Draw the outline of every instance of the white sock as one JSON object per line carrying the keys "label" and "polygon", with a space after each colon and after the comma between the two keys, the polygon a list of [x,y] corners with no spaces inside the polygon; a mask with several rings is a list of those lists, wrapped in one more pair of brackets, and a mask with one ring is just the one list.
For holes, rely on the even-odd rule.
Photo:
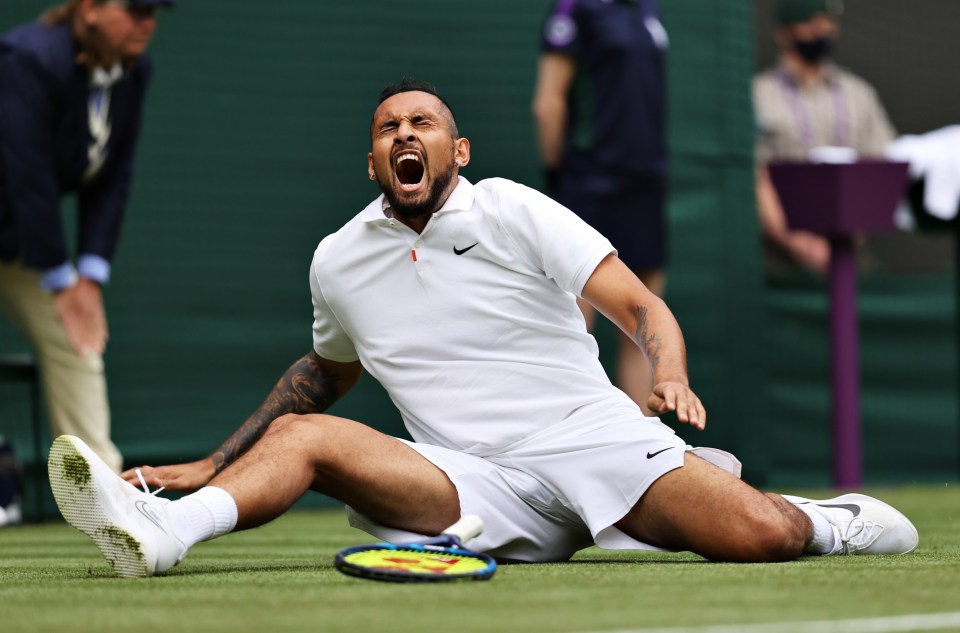
{"label": "white sock", "polygon": [[188,548],[197,543],[221,536],[233,530],[237,522],[238,513],[236,503],[230,494],[218,487],[207,486],[194,493],[172,502],[166,508],[173,532]]}
{"label": "white sock", "polygon": [[842,543],[836,528],[823,514],[824,510],[811,503],[793,504],[809,517],[813,525],[813,538],[806,548],[804,553],[821,555],[838,554],[842,549]]}

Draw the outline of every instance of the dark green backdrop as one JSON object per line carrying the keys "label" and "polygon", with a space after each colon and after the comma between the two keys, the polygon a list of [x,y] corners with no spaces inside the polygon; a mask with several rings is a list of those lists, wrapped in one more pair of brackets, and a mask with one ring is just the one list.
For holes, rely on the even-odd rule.
{"label": "dark green backdrop", "polygon": [[[107,361],[116,440],[130,462],[196,459],[214,447],[254,409],[290,362],[309,350],[311,311],[306,273],[315,245],[378,193],[366,177],[367,128],[379,88],[408,74],[436,83],[456,110],[462,132],[473,141],[473,160],[465,176],[474,180],[496,175],[540,185],[530,112],[539,31],[547,0],[356,2],[181,0],[176,9],[163,15],[153,51],[157,61],[133,198],[107,299],[112,336]],[[752,187],[752,120],[748,86],[755,62],[754,4],[741,0],[674,0],[663,2],[664,22],[672,39],[669,59],[671,176],[669,301],[686,332],[692,382],[710,409],[709,429],[690,442],[732,449],[744,460],[748,479],[759,484],[829,483],[828,348],[823,280],[802,277],[774,289],[761,276]],[[865,283],[863,349],[867,477],[873,483],[956,479],[956,379],[950,273],[905,279],[880,274]],[[379,386],[367,378],[333,412],[400,434],[397,416]],[[25,456],[30,453],[26,393],[20,387],[0,386],[0,428]],[[0,22],[3,29],[34,16],[45,4],[36,0],[2,0]],[[0,323],[1,348],[24,346]],[[609,351],[609,328],[597,333]]]}

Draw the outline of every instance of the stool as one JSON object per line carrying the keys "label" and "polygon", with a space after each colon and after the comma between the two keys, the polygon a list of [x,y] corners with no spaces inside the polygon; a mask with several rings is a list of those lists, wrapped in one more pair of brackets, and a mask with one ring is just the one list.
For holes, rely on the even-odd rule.
{"label": "stool", "polygon": [[31,418],[33,447],[34,451],[33,457],[36,471],[34,486],[35,520],[41,520],[43,513],[43,490],[45,485],[42,434],[42,421],[40,401],[40,379],[39,370],[35,358],[29,353],[8,353],[0,355],[0,381],[22,382],[29,383],[31,392]]}

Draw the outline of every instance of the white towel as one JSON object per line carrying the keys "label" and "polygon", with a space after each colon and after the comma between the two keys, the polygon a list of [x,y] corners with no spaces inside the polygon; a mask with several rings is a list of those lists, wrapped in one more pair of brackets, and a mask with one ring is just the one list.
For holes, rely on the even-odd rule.
{"label": "white towel", "polygon": [[921,135],[907,135],[899,137],[887,147],[886,154],[888,158],[910,163],[910,175],[915,180],[924,179],[924,207],[929,214],[944,220],[950,220],[957,216],[960,206],[960,125],[952,125]]}

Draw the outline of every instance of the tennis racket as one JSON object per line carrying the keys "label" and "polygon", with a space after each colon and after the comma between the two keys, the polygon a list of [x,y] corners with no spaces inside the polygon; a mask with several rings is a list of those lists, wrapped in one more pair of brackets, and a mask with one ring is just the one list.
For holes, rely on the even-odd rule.
{"label": "tennis racket", "polygon": [[334,560],[335,568],[345,574],[360,578],[392,582],[446,582],[464,580],[489,580],[495,572],[497,565],[493,558],[488,555],[464,549],[461,544],[483,532],[483,521],[477,515],[466,515],[444,531],[440,536],[418,542],[401,544],[379,543],[350,547],[338,552]]}

